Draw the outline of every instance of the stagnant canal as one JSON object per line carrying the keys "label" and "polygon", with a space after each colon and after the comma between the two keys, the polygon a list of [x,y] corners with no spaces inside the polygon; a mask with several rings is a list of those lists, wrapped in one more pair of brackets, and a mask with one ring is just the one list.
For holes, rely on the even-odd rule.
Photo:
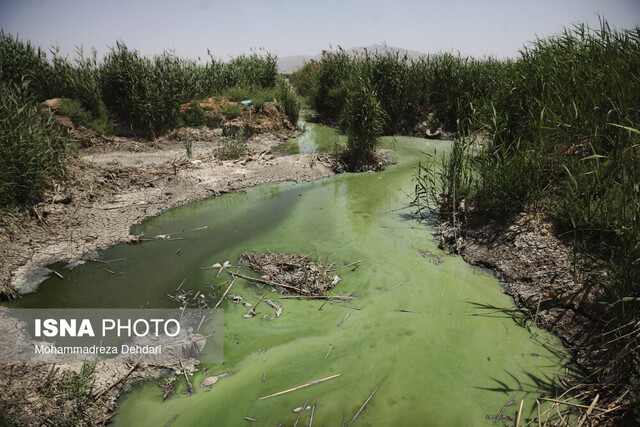
{"label": "stagnant canal", "polygon": [[[44,282],[36,293],[27,295],[12,306],[33,307],[174,307],[165,296],[184,281],[182,288],[210,292],[209,283],[221,293],[230,277],[224,273],[216,278],[217,270],[198,269],[228,260],[234,265],[242,251],[279,251],[289,253],[316,253],[340,263],[366,259],[356,271],[342,270],[334,293],[359,297],[345,305],[308,300],[279,300],[285,310],[279,319],[243,318],[246,307],[224,302],[224,364],[206,365],[191,379],[197,391],[187,396],[184,380],[176,379],[176,393],[164,402],[157,380],[144,383],[121,399],[115,425],[191,426],[196,425],[240,425],[247,417],[268,425],[293,425],[298,415],[291,410],[307,403],[315,406],[313,425],[338,425],[351,419],[378,384],[379,388],[358,419],[359,425],[490,425],[515,391],[521,388],[516,401],[503,414],[514,417],[522,398],[526,398],[523,418],[532,418],[536,411],[534,397],[548,392],[556,376],[562,376],[569,359],[556,338],[530,325],[524,328],[520,318],[500,312],[489,315],[469,316],[514,304],[494,277],[456,257],[444,255],[433,241],[433,227],[415,220],[407,207],[413,188],[412,180],[418,160],[425,160],[424,152],[447,151],[450,143],[413,138],[384,138],[384,145],[398,162],[381,173],[344,174],[312,183],[261,186],[173,209],[132,229],[149,237],[165,234],[185,240],[152,241],[136,245],[117,245],[98,254],[104,260],[119,260],[108,264],[88,263]],[[323,151],[331,148],[327,140],[338,138],[330,130],[314,124],[298,145],[298,151]],[[239,279],[231,292],[255,304],[262,294],[254,285]],[[257,398],[338,373],[341,377],[265,401]],[[202,378],[229,371],[233,373],[208,389],[198,388]],[[299,424],[308,423],[309,410],[302,415]],[[295,151],[296,140],[288,144],[288,151]]]}

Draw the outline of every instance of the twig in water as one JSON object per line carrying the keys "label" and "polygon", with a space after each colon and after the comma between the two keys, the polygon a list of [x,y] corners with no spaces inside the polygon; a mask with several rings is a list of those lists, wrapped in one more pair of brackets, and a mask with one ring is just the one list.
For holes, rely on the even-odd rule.
{"label": "twig in water", "polygon": [[360,408],[354,416],[349,423],[349,425],[353,424],[358,418],[367,405],[371,400],[386,378],[386,376],[375,388]]}
{"label": "twig in water", "polygon": [[192,384],[189,380],[185,369],[183,364],[181,358],[179,358],[179,362],[183,372],[183,374],[185,378],[186,383],[189,394],[193,394],[194,392],[194,388]]}
{"label": "twig in water", "polygon": [[498,420],[500,420],[506,408],[512,404],[515,398],[519,391],[521,391],[522,387],[519,388],[519,389],[515,391],[515,392],[511,397],[508,402],[504,405],[496,418],[494,422],[494,424],[498,422]]}
{"label": "twig in water", "polygon": [[266,296],[268,293],[269,292],[265,292],[259,300],[253,308],[254,311]]}
{"label": "twig in water", "polygon": [[341,269],[347,268],[351,266],[357,265],[361,263],[366,261],[366,259],[363,259],[338,267],[325,270],[328,272],[331,271],[337,271]]}
{"label": "twig in water", "polygon": [[388,289],[384,292],[387,292],[393,290],[402,286],[406,284],[407,283],[409,282],[406,281],[401,283],[400,283],[396,285],[391,288]]}
{"label": "twig in water", "polygon": [[273,287],[277,287],[279,286],[288,289],[293,290],[298,293],[302,294],[306,294],[308,292],[302,289],[291,286],[290,286],[279,283],[272,282],[264,280],[258,278],[254,278],[237,273],[231,273],[235,278],[235,276],[246,279],[247,280],[254,281],[268,285]]}
{"label": "twig in water", "polygon": [[252,418],[248,417],[244,417],[245,420],[251,422],[259,422],[259,420]]}
{"label": "twig in water", "polygon": [[65,279],[64,278],[61,274],[54,270],[52,270],[53,273],[61,279]]}
{"label": "twig in water", "polygon": [[327,360],[331,351],[332,347],[332,345],[331,343],[325,357],[325,360]]}
{"label": "twig in water", "polygon": [[333,300],[331,299],[339,300],[343,300],[350,301],[358,298],[354,296],[342,296],[326,295],[328,296],[322,295],[286,295],[284,296],[278,296],[273,299],[320,299]]}
{"label": "twig in water", "polygon": [[235,275],[231,283],[215,306],[214,305],[214,310],[221,304],[224,299],[235,282],[236,281],[236,277]]}
{"label": "twig in water", "polygon": [[297,427],[297,425],[303,412],[305,411],[305,407],[306,408],[309,401],[310,400],[306,400],[304,404],[302,406],[302,410],[299,412],[297,417],[294,423],[293,427]]}
{"label": "twig in water", "polygon": [[338,326],[341,326],[348,317],[350,316],[350,312],[348,312],[344,317],[340,323],[339,322]]}
{"label": "twig in water", "polygon": [[185,277],[178,287],[177,286],[176,291],[179,290],[180,290],[181,286],[182,287],[186,280],[186,277]]}
{"label": "twig in water", "polygon": [[309,421],[308,427],[312,427],[313,419],[316,405],[315,403],[312,407],[310,416]]}
{"label": "twig in water", "polygon": [[487,315],[506,311],[511,309],[517,307],[516,305],[513,305],[502,309],[496,310],[490,312],[472,313],[466,313],[463,315],[468,316],[472,316]]}
{"label": "twig in water", "polygon": [[516,427],[519,427],[520,425],[521,416],[523,407],[524,399],[522,399],[521,402],[516,423]]}
{"label": "twig in water", "polygon": [[289,393],[295,391],[323,382],[336,378],[341,376],[341,374],[337,374],[318,380],[313,381],[302,385],[273,394],[256,399],[259,400],[264,400],[269,398],[278,396]]}

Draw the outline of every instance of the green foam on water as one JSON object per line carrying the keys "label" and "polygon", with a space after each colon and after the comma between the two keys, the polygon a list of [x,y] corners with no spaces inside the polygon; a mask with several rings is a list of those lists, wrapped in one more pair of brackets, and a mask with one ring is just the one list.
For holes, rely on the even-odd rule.
{"label": "green foam on water", "polygon": [[[355,295],[359,299],[342,304],[319,301],[278,300],[284,309],[283,316],[270,322],[261,316],[273,316],[274,310],[262,303],[255,318],[243,319],[247,307],[224,302],[224,364],[205,366],[191,378],[197,393],[187,397],[183,377],[176,380],[177,393],[163,402],[161,389],[152,381],[138,387],[121,399],[116,425],[163,425],[175,418],[173,425],[240,425],[246,416],[270,425],[292,425],[298,415],[291,410],[304,404],[315,405],[314,425],[340,425],[344,416],[348,423],[377,385],[382,384],[358,419],[359,425],[491,425],[486,415],[496,416],[517,388],[522,388],[516,403],[505,410],[505,414],[514,417],[521,398],[525,398],[525,418],[535,416],[535,396],[549,392],[555,374],[563,374],[568,358],[555,338],[546,333],[517,325],[520,319],[502,312],[487,316],[469,316],[465,313],[492,311],[484,306],[507,307],[513,304],[494,277],[465,263],[461,258],[443,255],[433,241],[432,228],[412,218],[409,203],[415,166],[422,153],[448,149],[448,143],[401,137],[384,139],[385,146],[394,148],[398,163],[382,173],[345,174],[312,183],[262,186],[174,209],[144,223],[134,230],[149,236],[167,233],[187,240],[150,242],[135,246],[120,245],[102,252],[105,259],[127,258],[108,265],[118,275],[103,271],[100,264],[87,264],[44,283],[40,291],[19,301],[22,306],[105,307],[173,306],[164,297],[186,278],[182,289],[207,290],[207,282],[222,291],[229,276],[200,268],[228,260],[234,265],[242,251],[280,251],[290,253],[315,253],[341,263],[367,259],[354,271],[340,270],[341,281],[335,288],[336,295]],[[240,279],[231,292],[255,304],[264,291]],[[258,398],[336,374],[341,377],[264,401]],[[209,389],[198,388],[203,378],[229,371],[233,372]],[[434,263],[424,250],[442,257],[442,264]],[[299,425],[308,422],[310,412],[304,412]],[[200,231],[179,232],[205,226]]]}

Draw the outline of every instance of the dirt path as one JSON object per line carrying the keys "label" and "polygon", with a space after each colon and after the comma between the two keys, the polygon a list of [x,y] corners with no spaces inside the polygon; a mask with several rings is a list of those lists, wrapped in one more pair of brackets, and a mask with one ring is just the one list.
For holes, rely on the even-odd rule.
{"label": "dirt path", "polygon": [[0,292],[6,296],[33,291],[51,273],[44,266],[58,260],[79,260],[83,255],[133,238],[129,232],[131,226],[168,209],[194,201],[216,196],[234,190],[263,184],[290,181],[299,182],[315,180],[334,175],[329,157],[314,155],[296,155],[276,157],[270,149],[292,135],[288,133],[279,137],[260,135],[247,142],[248,154],[237,160],[217,160],[214,152],[225,137],[208,131],[204,136],[195,133],[192,158],[187,158],[181,134],[153,143],[141,142],[124,138],[113,138],[81,151],[76,159],[71,159],[69,169],[76,181],[63,186],[59,186],[37,206],[32,214],[23,213],[10,218],[0,235]]}

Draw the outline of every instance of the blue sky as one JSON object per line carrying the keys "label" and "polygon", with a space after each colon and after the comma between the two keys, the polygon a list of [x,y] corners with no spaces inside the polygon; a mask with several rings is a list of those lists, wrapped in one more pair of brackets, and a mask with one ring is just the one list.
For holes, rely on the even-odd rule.
{"label": "blue sky", "polygon": [[331,46],[340,45],[347,48],[381,43],[428,53],[453,50],[476,56],[514,57],[522,46],[535,38],[560,32],[565,27],[581,21],[598,27],[598,15],[603,16],[616,28],[633,28],[640,23],[640,0],[451,0],[447,1],[361,0],[324,1],[262,0],[221,1],[207,0],[184,1],[152,0],[18,0],[12,1],[0,0],[0,26],[4,31],[45,48],[58,44],[64,53],[72,53],[80,44],[87,50],[95,47],[101,55],[118,39],[146,54],[159,53],[166,49],[174,49],[180,56],[193,58],[206,57],[207,49],[222,59],[262,47],[281,56],[303,54],[314,55]]}

